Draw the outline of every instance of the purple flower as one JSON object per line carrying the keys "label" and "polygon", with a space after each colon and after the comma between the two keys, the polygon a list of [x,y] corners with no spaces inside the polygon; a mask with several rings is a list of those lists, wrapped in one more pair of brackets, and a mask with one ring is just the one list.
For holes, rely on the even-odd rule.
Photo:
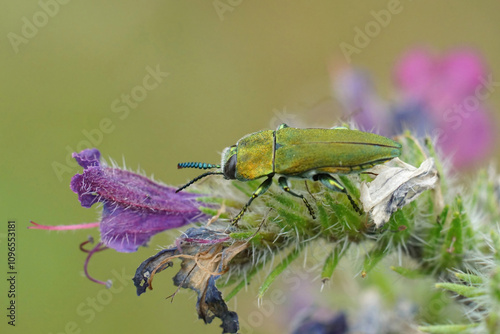
{"label": "purple flower", "polygon": [[377,94],[367,74],[356,69],[348,69],[335,76],[335,87],[345,87],[336,91],[337,96],[349,112],[354,113],[354,119],[363,130],[375,130],[382,134],[390,136],[401,133],[403,129],[408,128],[421,136],[429,134],[436,138],[437,144],[445,154],[450,155],[456,168],[464,167],[487,156],[494,140],[493,122],[484,105],[486,101],[494,89],[496,84],[488,74],[479,55],[468,49],[457,50],[438,58],[426,49],[414,49],[405,54],[395,66],[394,80],[398,89],[399,101],[386,105]]}
{"label": "purple flower", "polygon": [[385,129],[380,119],[387,119],[389,115],[388,104],[382,98],[377,95],[376,91],[368,72],[354,68],[344,68],[339,71],[334,69],[330,74],[334,77],[333,84],[333,93],[342,105],[344,110],[355,121],[358,128],[365,131],[375,131],[384,135]]}
{"label": "purple flower", "polygon": [[71,188],[78,196],[82,206],[89,208],[95,203],[103,202],[103,213],[100,228],[102,241],[107,246],[121,252],[131,252],[136,251],[138,247],[146,244],[153,235],[162,231],[183,226],[197,219],[204,218],[199,209],[200,204],[195,199],[199,196],[185,192],[175,193],[175,188],[164,186],[154,182],[143,176],[124,170],[102,166],[99,161],[100,154],[97,149],[83,151],[79,154],[72,155],[84,169],[83,174],[76,174],[71,181]]}
{"label": "purple flower", "polygon": [[200,210],[201,203],[196,200],[199,195],[192,194],[185,192],[175,193],[176,188],[169,187],[156,183],[145,177],[122,169],[108,167],[100,163],[100,152],[96,149],[88,149],[72,156],[84,169],[83,174],[76,174],[72,179],[70,187],[77,194],[82,206],[88,208],[100,201],[103,206],[102,218],[100,223],[96,223],[65,226],[46,226],[35,224],[31,228],[59,230],[89,228],[99,226],[102,240],[88,255],[108,247],[121,252],[135,252],[139,246],[144,246],[150,239],[154,235],[165,230],[180,227],[195,221],[199,221],[208,218]]}

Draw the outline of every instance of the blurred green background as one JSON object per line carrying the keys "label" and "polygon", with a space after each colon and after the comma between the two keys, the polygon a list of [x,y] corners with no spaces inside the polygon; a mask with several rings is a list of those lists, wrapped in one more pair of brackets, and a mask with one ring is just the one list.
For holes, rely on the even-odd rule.
{"label": "blurred green background", "polygon": [[[166,183],[177,185],[196,175],[197,171],[177,171],[176,162],[193,160],[218,163],[220,151],[247,133],[275,127],[282,118],[292,118],[304,124],[331,127],[342,112],[332,96],[328,69],[332,62],[339,66],[347,63],[339,48],[341,42],[353,44],[354,30],[372,20],[371,12],[387,8],[388,1],[202,1],[71,1],[64,4],[51,0],[4,2],[0,5],[2,46],[0,50],[1,69],[0,174],[0,195],[2,267],[5,273],[7,220],[17,220],[18,274],[17,327],[10,328],[2,311],[2,331],[29,333],[127,333],[140,332],[161,333],[220,333],[219,320],[206,327],[195,313],[195,293],[183,290],[172,304],[164,298],[174,291],[170,273],[164,272],[156,277],[155,289],[138,298],[130,278],[142,261],[173,241],[178,230],[156,236],[149,246],[129,255],[110,251],[96,255],[90,265],[90,274],[101,279],[115,278],[114,272],[125,273],[125,279],[116,281],[112,293],[87,280],[81,272],[85,256],[77,247],[90,234],[98,238],[97,231],[49,232],[25,229],[30,220],[43,224],[73,224],[97,221],[98,210],[82,208],[69,186],[71,177],[82,170],[66,162],[70,152],[84,148],[89,135],[106,159],[110,157],[134,170],[139,167]],[[471,46],[483,54],[495,79],[500,74],[500,3],[496,1],[468,2],[400,1],[402,9],[360,53],[352,56],[352,65],[364,67],[372,73],[380,93],[391,98],[391,71],[395,60],[412,46],[425,45],[442,52],[458,46]],[[237,310],[243,318],[255,309],[255,291],[251,289],[238,298]],[[149,69],[168,73],[157,86],[150,80],[150,90],[141,89]],[[252,330],[256,333],[277,332],[273,314]],[[500,110],[500,93],[494,91],[487,103],[493,111]],[[129,108],[121,100],[122,93],[139,97]],[[5,278],[0,288],[3,311],[7,304]],[[34,22],[40,26],[29,29]]]}

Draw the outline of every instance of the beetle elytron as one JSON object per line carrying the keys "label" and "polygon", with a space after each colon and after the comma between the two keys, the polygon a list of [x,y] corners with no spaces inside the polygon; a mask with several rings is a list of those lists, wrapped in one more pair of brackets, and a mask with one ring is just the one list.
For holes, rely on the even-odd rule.
{"label": "beetle elytron", "polygon": [[262,177],[266,178],[234,219],[233,224],[237,223],[241,218],[254,199],[266,192],[269,188],[275,173],[279,175],[278,183],[285,192],[302,199],[314,219],[314,210],[303,195],[293,192],[290,188],[288,178],[299,178],[319,181],[329,189],[345,193],[357,212],[362,213],[341,183],[330,174],[338,174],[357,173],[397,157],[401,155],[401,145],[391,139],[375,134],[344,128],[322,129],[312,128],[302,129],[289,127],[285,124],[281,124],[276,130],[265,130],[250,134],[242,138],[234,145],[227,148],[223,151],[221,165],[196,162],[179,163],[177,168],[219,169],[219,171],[203,173],[177,190],[179,192],[204,177],[210,175],[223,175],[225,179],[244,181],[254,180]]}

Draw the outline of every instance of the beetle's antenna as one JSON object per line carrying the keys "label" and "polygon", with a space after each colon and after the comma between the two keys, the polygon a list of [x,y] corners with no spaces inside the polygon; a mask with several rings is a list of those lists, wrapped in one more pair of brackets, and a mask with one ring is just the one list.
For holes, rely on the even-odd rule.
{"label": "beetle's antenna", "polygon": [[178,163],[177,167],[178,169],[187,168],[210,169],[216,168],[220,168],[222,167],[218,164],[212,164],[197,162],[184,162],[182,163]]}
{"label": "beetle's antenna", "polygon": [[[223,172],[209,172],[202,174],[188,182],[188,183],[176,190],[176,194],[177,193],[191,185],[201,179],[209,175],[223,175]],[[192,167],[195,168],[197,167]],[[181,168],[183,168],[182,166]],[[214,166],[213,168],[215,168]]]}

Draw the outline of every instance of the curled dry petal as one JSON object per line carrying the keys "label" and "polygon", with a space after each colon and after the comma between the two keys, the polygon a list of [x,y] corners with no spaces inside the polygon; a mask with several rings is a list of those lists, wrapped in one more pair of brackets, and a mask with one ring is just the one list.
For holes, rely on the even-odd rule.
{"label": "curled dry petal", "polygon": [[362,183],[360,191],[360,199],[366,212],[370,212],[372,218],[378,228],[387,222],[395,211],[416,199],[423,191],[434,188],[438,181],[438,174],[432,157],[423,162],[419,168],[413,166],[405,163],[398,159],[394,159],[403,167],[391,167],[384,165],[379,165],[370,170],[378,175],[371,183]]}

